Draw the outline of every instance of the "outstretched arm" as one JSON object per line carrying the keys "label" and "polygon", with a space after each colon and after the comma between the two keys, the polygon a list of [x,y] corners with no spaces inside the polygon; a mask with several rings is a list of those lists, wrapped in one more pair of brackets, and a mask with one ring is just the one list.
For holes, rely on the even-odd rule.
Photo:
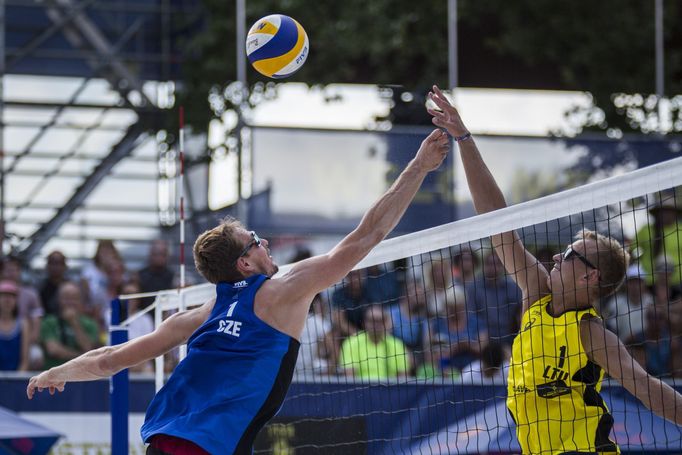
{"label": "outstretched arm", "polygon": [[622,384],[624,388],[637,398],[649,409],[656,414],[678,425],[682,425],[682,395],[667,384],[648,374],[640,364],[635,361],[622,343],[614,333],[604,327],[600,318],[586,318],[581,321],[581,340],[588,357],[603,368],[608,374]]}
{"label": "outstretched arm", "polygon": [[279,328],[289,334],[300,334],[311,301],[315,294],[338,282],[382,240],[389,234],[399,221],[417,192],[427,174],[439,167],[449,150],[449,140],[446,134],[440,130],[434,130],[422,143],[415,157],[383,196],[373,204],[363,217],[358,227],[347,236],[328,253],[299,262],[285,276],[265,284],[257,297],[273,303],[272,308],[280,307],[282,312]]}
{"label": "outstretched arm", "polygon": [[47,388],[52,395],[56,391],[63,391],[66,382],[86,381],[99,379],[108,377],[124,369],[164,354],[175,347],[187,341],[191,335],[208,317],[215,301],[210,301],[198,308],[174,314],[165,321],[152,333],[116,346],[106,346],[88,352],[59,366],[53,368],[31,378],[27,387],[27,396],[31,400],[36,390],[40,392]]}
{"label": "outstretched arm", "polygon": [[[527,309],[530,304],[548,291],[547,279],[548,273],[535,257],[527,251],[516,232],[512,231],[490,237],[493,245],[506,270],[516,282],[523,292],[523,312]],[[477,213],[485,213],[506,207],[507,205],[502,192],[481,156],[473,138],[469,137],[458,142],[467,181]],[[428,109],[434,124],[447,130],[450,135],[456,138],[465,138],[469,133],[458,112],[436,85],[428,97],[434,102],[438,109]]]}

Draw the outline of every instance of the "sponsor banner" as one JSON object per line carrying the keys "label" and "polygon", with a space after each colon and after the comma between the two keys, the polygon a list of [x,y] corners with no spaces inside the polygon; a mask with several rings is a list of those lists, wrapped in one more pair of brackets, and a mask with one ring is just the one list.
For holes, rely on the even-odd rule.
{"label": "sponsor banner", "polygon": [[[517,453],[519,449],[515,436],[515,428],[506,408],[506,387],[499,385],[467,385],[455,380],[421,381],[412,380],[408,383],[387,383],[347,382],[341,383],[293,382],[279,415],[259,434],[256,448],[282,454],[345,453],[382,455],[400,453]],[[57,443],[54,454],[110,454],[109,382],[101,381],[68,384],[64,393],[51,396],[44,392],[29,402],[25,395],[26,379],[0,378],[0,405],[66,436]],[[654,415],[622,387],[605,385],[601,393],[616,422],[611,436],[621,447],[623,453],[682,453],[682,428]],[[129,454],[144,453],[139,431],[144,417],[144,411],[153,395],[153,381],[147,380],[132,380],[130,386]]]}

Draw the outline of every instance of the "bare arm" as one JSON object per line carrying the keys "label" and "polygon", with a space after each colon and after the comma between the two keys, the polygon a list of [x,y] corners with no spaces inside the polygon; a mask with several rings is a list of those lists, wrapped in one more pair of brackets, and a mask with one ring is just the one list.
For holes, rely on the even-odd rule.
{"label": "bare arm", "polygon": [[66,382],[95,380],[108,377],[124,369],[162,355],[177,346],[186,342],[192,334],[207,318],[216,301],[212,300],[198,308],[175,314],[168,318],[152,333],[116,346],[105,346],[88,352],[64,364],[51,369],[31,378],[27,388],[27,395],[30,400],[33,396],[36,390],[41,391],[48,388],[52,395],[55,390],[62,391]]}
{"label": "bare arm", "polygon": [[[535,257],[526,250],[521,240],[516,232],[512,231],[492,236],[491,240],[497,254],[507,271],[512,277],[523,292],[523,312],[527,309],[530,304],[549,291],[546,282],[548,274],[546,270]],[[485,213],[507,207],[503,194],[482,158],[473,138],[458,142],[468,184],[477,214]],[[445,129],[454,137],[464,136],[468,132],[457,110],[450,103],[440,90],[434,85],[430,98],[439,109],[428,109],[434,124]]]}
{"label": "bare arm", "polygon": [[[286,314],[281,317],[277,325],[289,334],[300,334],[310,302],[315,294],[338,282],[382,240],[390,233],[400,220],[428,173],[439,167],[447,154],[449,148],[447,135],[439,130],[434,130],[423,142],[415,157],[385,194],[366,212],[357,228],[348,235],[328,253],[305,260],[297,264],[283,277],[263,286],[263,291],[257,297],[272,302],[272,306],[281,308]],[[296,308],[291,308],[292,302]]]}
{"label": "bare arm", "polygon": [[18,371],[27,371],[29,368],[29,352],[31,341],[31,324],[26,320],[21,321],[21,329],[22,333],[21,342],[21,350],[20,363],[18,367]]}
{"label": "bare arm", "polygon": [[601,320],[597,318],[586,318],[581,321],[581,340],[589,359],[599,365],[610,375],[654,413],[678,425],[682,425],[682,396],[667,384],[648,374],[640,364],[635,361],[625,347],[614,333],[605,328]]}

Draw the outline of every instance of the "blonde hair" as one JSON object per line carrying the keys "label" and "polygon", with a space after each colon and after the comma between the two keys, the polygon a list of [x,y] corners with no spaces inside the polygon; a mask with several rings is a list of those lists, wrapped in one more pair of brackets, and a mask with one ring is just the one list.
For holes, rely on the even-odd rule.
{"label": "blonde hair", "polygon": [[198,237],[193,246],[193,254],[196,268],[199,273],[211,283],[239,281],[243,277],[236,267],[235,261],[244,246],[240,240],[236,237],[235,233],[244,227],[239,221],[231,217],[225,217],[218,226],[204,232]]}
{"label": "blonde hair", "polygon": [[591,262],[593,262],[598,269],[600,276],[598,292],[598,298],[604,298],[610,296],[618,290],[625,280],[626,274],[630,259],[630,255],[617,240],[587,229],[584,229],[576,234],[575,240],[594,240],[597,246],[596,253],[591,253],[588,255]]}

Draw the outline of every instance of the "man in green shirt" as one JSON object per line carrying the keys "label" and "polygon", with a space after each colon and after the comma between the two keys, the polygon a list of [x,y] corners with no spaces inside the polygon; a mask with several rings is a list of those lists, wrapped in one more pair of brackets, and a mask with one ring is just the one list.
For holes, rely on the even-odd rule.
{"label": "man in green shirt", "polygon": [[365,330],[346,339],[342,345],[340,359],[340,367],[346,371],[348,376],[364,379],[379,379],[394,378],[406,375],[410,368],[410,359],[408,351],[402,341],[390,335],[390,323],[381,306],[375,304],[368,308],[363,319]]}
{"label": "man in green shirt", "polygon": [[40,339],[44,349],[44,367],[48,369],[61,364],[99,346],[98,337],[98,327],[95,321],[82,313],[81,290],[75,283],[67,282],[61,285],[58,291],[58,315],[49,315],[44,318],[41,325]]}

